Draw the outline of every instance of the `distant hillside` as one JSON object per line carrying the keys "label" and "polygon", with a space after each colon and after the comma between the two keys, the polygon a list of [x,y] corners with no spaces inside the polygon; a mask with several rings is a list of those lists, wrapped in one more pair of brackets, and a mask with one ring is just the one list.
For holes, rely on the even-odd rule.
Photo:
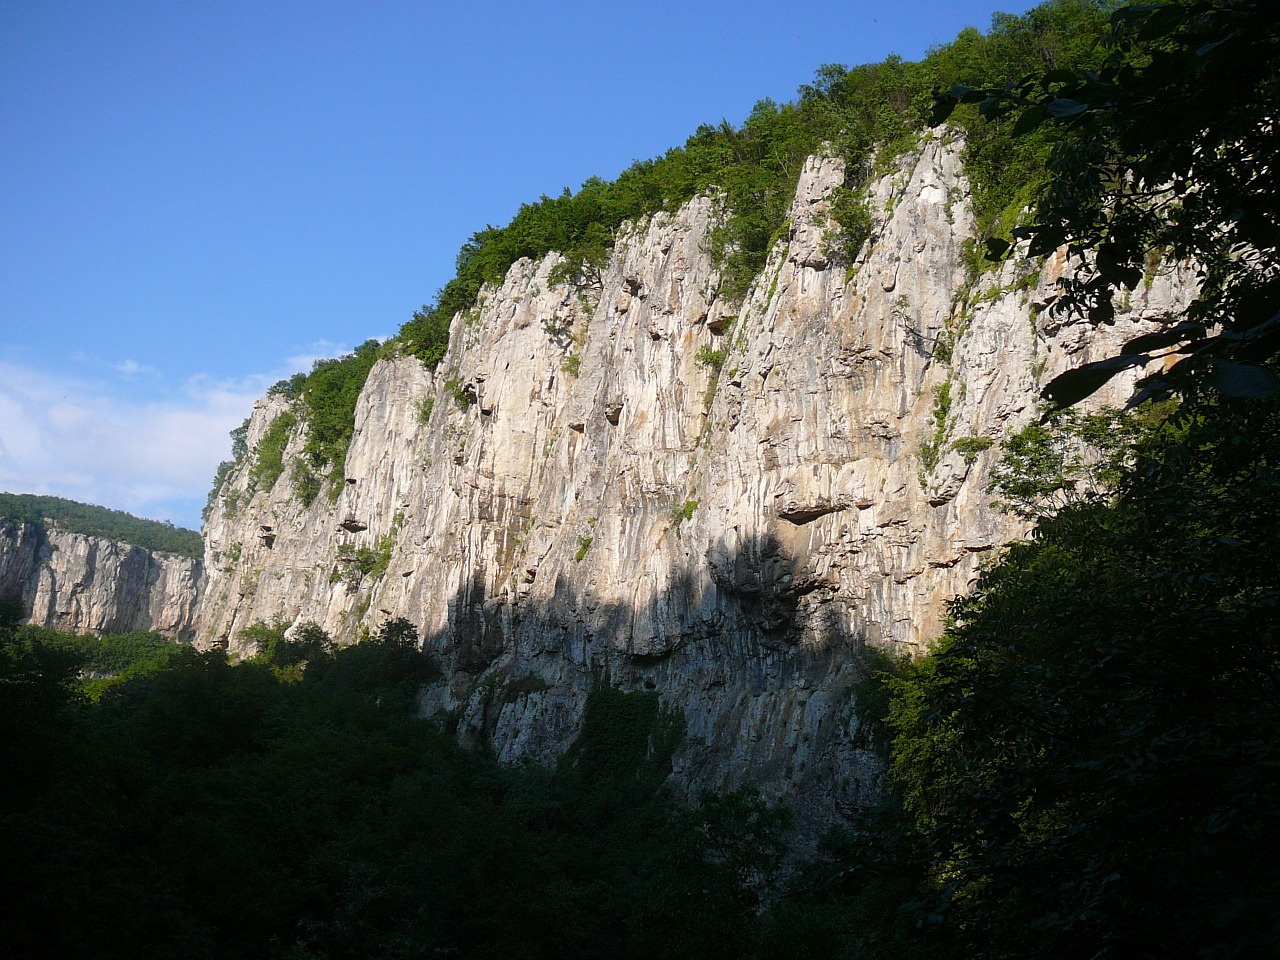
{"label": "distant hillside", "polygon": [[198,532],[165,523],[138,518],[124,512],[56,497],[24,494],[0,493],[0,517],[38,524],[51,521],[64,530],[127,543],[146,549],[166,552],[197,559],[203,557],[203,542]]}

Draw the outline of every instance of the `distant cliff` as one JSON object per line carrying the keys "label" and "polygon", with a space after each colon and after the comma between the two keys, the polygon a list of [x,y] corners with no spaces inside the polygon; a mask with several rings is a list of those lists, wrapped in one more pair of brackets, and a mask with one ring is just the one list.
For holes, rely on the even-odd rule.
{"label": "distant cliff", "polygon": [[[297,470],[307,432],[291,398],[276,393],[259,402],[248,430],[248,456],[226,477],[205,528],[209,571],[198,618],[201,641],[240,647],[239,632],[257,620],[316,621],[344,641],[394,615],[412,620],[447,671],[424,705],[451,714],[463,735],[489,741],[502,758],[550,759],[571,741],[592,683],[655,690],[684,717],[688,735],[677,759],[679,780],[718,789],[748,782],[826,812],[851,812],[873,796],[876,771],[854,709],[864,645],[911,652],[938,634],[948,599],[968,590],[984,557],[1027,527],[993,508],[985,484],[1002,435],[1036,416],[1038,385],[1063,369],[1110,354],[1154,320],[1178,311],[1190,290],[1175,273],[1158,275],[1132,293],[1117,324],[1099,331],[1048,315],[1058,279],[1072,263],[1009,261],[996,273],[973,277],[963,252],[976,231],[958,141],[938,132],[868,189],[873,232],[852,264],[832,253],[831,195],[845,177],[840,160],[813,156],[801,176],[787,226],[743,302],[723,296],[707,239],[723,210],[706,196],[622,229],[598,285],[575,288],[555,280],[559,256],[516,262],[501,285],[484,287],[475,310],[456,317],[447,354],[433,373],[412,357],[381,360],[371,371],[355,411],[355,431],[336,499],[299,500],[288,471],[267,490],[251,469],[274,424],[298,425],[272,458]],[[1113,384],[1112,402],[1125,395],[1133,378]]]}
{"label": "distant cliff", "polygon": [[31,624],[73,633],[114,633],[151,630],[184,641],[193,641],[197,596],[203,568],[200,560],[62,529],[52,523],[0,518],[0,597],[19,601]]}

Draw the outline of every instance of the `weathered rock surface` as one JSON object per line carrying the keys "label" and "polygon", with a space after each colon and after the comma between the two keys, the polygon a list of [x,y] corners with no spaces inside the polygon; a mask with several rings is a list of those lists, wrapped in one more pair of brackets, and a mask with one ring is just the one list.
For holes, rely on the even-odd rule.
{"label": "weathered rock surface", "polygon": [[[488,738],[502,758],[551,759],[572,739],[588,689],[603,676],[628,689],[655,689],[684,716],[689,734],[677,758],[681,782],[718,789],[753,782],[769,795],[785,795],[813,820],[854,812],[873,795],[878,770],[853,711],[864,645],[915,651],[938,633],[947,600],[969,588],[983,559],[1025,528],[992,508],[985,487],[996,448],[964,457],[950,445],[963,437],[996,439],[1035,416],[1038,384],[1066,368],[1113,351],[1151,319],[1177,310],[1186,287],[1166,275],[1132,295],[1131,311],[1100,333],[1043,314],[1066,263],[1010,264],[967,291],[960,246],[974,231],[957,144],[936,136],[869,192],[877,232],[850,268],[828,254],[829,194],[844,179],[840,161],[813,157],[802,173],[788,233],[741,306],[723,301],[705,239],[720,212],[706,197],[622,230],[601,288],[579,291],[549,282],[557,257],[514,264],[501,288],[484,290],[477,311],[455,322],[449,353],[434,375],[410,358],[379,362],[360,399],[341,495],[302,508],[283,477],[271,491],[253,490],[246,465],[231,477],[205,530],[209,571],[199,613],[200,636],[238,648],[237,632],[257,620],[316,621],[344,641],[391,615],[409,618],[445,665],[447,680],[426,696],[426,709],[455,711],[464,734]],[[390,549],[386,574],[362,579],[338,558],[340,545]],[[258,403],[249,438],[251,450],[288,401],[274,395]],[[1126,396],[1133,378],[1115,383],[1111,401]]]}
{"label": "weathered rock surface", "polygon": [[200,561],[43,525],[0,519],[0,596],[18,599],[29,614],[28,623],[70,633],[117,633],[135,631],[154,631],[187,643],[195,638],[194,623],[202,565]]}

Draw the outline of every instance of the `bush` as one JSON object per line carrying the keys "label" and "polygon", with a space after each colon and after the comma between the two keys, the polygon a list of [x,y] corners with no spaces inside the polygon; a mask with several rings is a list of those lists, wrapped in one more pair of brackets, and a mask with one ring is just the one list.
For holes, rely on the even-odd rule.
{"label": "bush", "polygon": [[256,462],[250,471],[250,479],[258,488],[269,492],[284,471],[284,452],[292,436],[297,420],[296,415],[291,411],[285,411],[272,420],[259,445]]}
{"label": "bush", "polygon": [[376,546],[362,546],[358,548],[349,543],[344,543],[339,546],[337,552],[338,565],[332,578],[334,582],[341,580],[353,585],[358,584],[367,577],[375,581],[380,580],[386,573],[396,541],[395,533],[391,532],[378,539]]}
{"label": "bush", "polygon": [[951,444],[951,448],[961,454],[966,464],[972,465],[980,453],[990,448],[994,443],[993,438],[982,436],[968,436],[956,439]]}
{"label": "bush", "polygon": [[724,365],[727,355],[727,351],[723,349],[713,349],[704,345],[698,351],[695,357],[696,362],[709,368],[713,374],[718,374]]}

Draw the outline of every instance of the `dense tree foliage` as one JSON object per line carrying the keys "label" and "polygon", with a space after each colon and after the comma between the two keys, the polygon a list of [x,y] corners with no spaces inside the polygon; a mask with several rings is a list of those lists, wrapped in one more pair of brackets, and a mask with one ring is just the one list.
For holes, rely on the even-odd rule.
{"label": "dense tree foliage", "polygon": [[390,621],[366,642],[334,651],[314,624],[285,634],[280,624],[255,627],[260,652],[242,663],[174,644],[166,661],[125,665],[119,681],[94,702],[84,697],[75,648],[93,658],[119,646],[113,640],[60,640],[47,633],[0,628],[0,743],[6,775],[0,785],[0,840],[2,844],[0,937],[8,956],[370,957],[469,956],[742,957],[750,954],[763,926],[760,910],[776,882],[786,816],[749,795],[709,797],[695,810],[677,806],[662,787],[682,729],[652,693],[622,694],[602,678],[588,704],[581,737],[559,768],[500,768],[483,753],[462,751],[449,732],[449,718],[419,718],[416,692],[436,671],[406,621]]}
{"label": "dense tree foliage", "polygon": [[[1008,74],[996,85],[969,82],[942,100],[933,120],[944,120],[958,104],[977,104],[981,112],[1031,139],[1052,134],[1051,175],[1036,193],[1035,219],[1016,233],[1033,257],[1064,247],[1083,260],[1084,271],[1063,283],[1063,297],[1054,309],[1085,312],[1097,323],[1111,320],[1117,292],[1136,287],[1161,261],[1189,263],[1199,272],[1200,293],[1185,317],[1172,318],[1166,331],[1145,335],[1116,356],[1062,375],[1046,387],[1046,396],[1065,406],[1093,392],[1120,370],[1164,355],[1177,360],[1148,380],[1146,395],[1167,393],[1190,379],[1234,396],[1260,396],[1277,389],[1280,379],[1262,363],[1280,350],[1280,194],[1277,187],[1280,147],[1274,109],[1280,97],[1280,21],[1271,0],[1169,0],[1163,3],[1125,5],[1114,12],[1104,34],[1106,58],[1096,70],[1067,64],[1044,73]],[[1009,240],[996,237],[991,248],[998,256],[1010,250]]]}
{"label": "dense tree foliage", "polygon": [[79,687],[86,696],[95,701],[113,686],[159,670],[181,655],[185,647],[161,635],[142,631],[102,636],[89,634],[73,635],[31,625],[17,627],[16,640],[20,643],[39,647],[70,659],[76,664]]}
{"label": "dense tree foliage", "polygon": [[1274,907],[1280,893],[1280,552],[1280,404],[1210,403],[1197,396],[1139,447],[1137,461],[1117,500],[1078,502],[1039,522],[1035,539],[1014,545],[953,608],[954,624],[936,649],[896,688],[894,764],[908,813],[926,838],[939,897],[982,956],[1129,957],[1268,955],[1280,942]]}
{"label": "dense tree foliage", "polygon": [[30,523],[43,527],[47,520],[63,530],[131,544],[145,549],[167,552],[198,559],[203,556],[203,544],[199,533],[167,523],[138,518],[124,512],[56,497],[39,495],[0,493],[0,518]]}
{"label": "dense tree foliage", "polygon": [[1050,411],[1041,421],[1033,422],[1003,438],[1000,459],[992,468],[987,488],[996,495],[995,506],[1028,520],[1052,516],[1069,504],[1095,501],[1110,495],[1127,476],[1133,465],[1134,447],[1138,440],[1172,413],[1172,403],[1147,403],[1132,413],[1107,408],[1088,414],[1072,409]]}
{"label": "dense tree foliage", "polygon": [[[346,455],[354,429],[354,412],[360,393],[375,362],[384,355],[384,347],[378,340],[367,340],[351,353],[337,358],[316,360],[311,371],[277,383],[270,392],[293,398],[307,430],[302,455],[293,465],[293,487],[304,503],[310,503],[325,485],[334,498],[345,480],[344,468]],[[276,445],[268,447],[267,440],[272,439],[269,431],[260,448],[258,464],[268,464],[262,454],[275,455]],[[275,467],[272,461],[265,469],[269,472]]]}
{"label": "dense tree foliage", "polygon": [[[345,459],[354,429],[354,414],[359,395],[375,362],[387,353],[384,344],[370,339],[348,355],[315,361],[311,372],[301,373],[275,383],[268,392],[292,400],[292,407],[278,415],[269,425],[253,451],[247,444],[248,420],[232,432],[232,460],[220,462],[203,516],[206,521],[230,474],[253,454],[249,469],[250,491],[270,490],[288,470],[293,490],[304,504],[310,504],[325,488],[335,498],[345,479]],[[299,429],[306,429],[302,453],[290,463],[285,462],[285,451]]]}

